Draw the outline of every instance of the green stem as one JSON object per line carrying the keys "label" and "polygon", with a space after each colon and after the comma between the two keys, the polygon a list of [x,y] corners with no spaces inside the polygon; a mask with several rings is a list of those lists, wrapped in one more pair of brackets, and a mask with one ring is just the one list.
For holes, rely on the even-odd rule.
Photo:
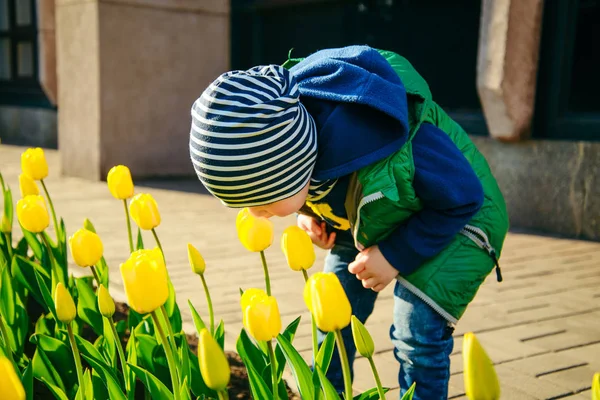
{"label": "green stem", "polygon": [[200,275],[205,292],[207,300],[208,310],[209,308],[210,324],[210,329],[211,335],[214,334],[214,315],[213,306],[209,290],[205,279],[204,274],[200,274]]}
{"label": "green stem", "polygon": [[345,389],[345,396],[346,400],[350,400],[353,399],[352,381],[348,359],[346,350],[344,344],[343,337],[340,329],[335,330],[335,335],[339,353],[342,369],[344,379]]}
{"label": "green stem", "polygon": [[161,338],[166,356],[169,368],[171,378],[173,391],[175,400],[180,400],[180,393],[178,376],[176,367],[172,351],[167,341],[167,339],[159,321],[158,315],[155,310],[151,314],[156,328]]}
{"label": "green stem", "polygon": [[[40,236],[47,248],[51,266],[52,273],[56,275],[56,279],[61,283],[65,284],[66,280],[64,274],[58,272],[58,264],[56,260],[52,251],[52,248],[46,237],[43,231],[40,232]],[[52,295],[54,295],[54,285],[52,291]]]}
{"label": "green stem", "polygon": [[[314,362],[316,362],[318,354],[318,344],[317,329],[316,322],[311,312],[312,337],[313,354],[313,358]],[[302,269],[302,270],[304,276],[305,282],[307,282],[309,278],[306,270]]]}
{"label": "green stem", "polygon": [[164,263],[165,263],[166,266],[166,260],[162,246],[157,234],[154,228],[150,231],[152,231],[153,235],[158,246],[162,254]]}
{"label": "green stem", "polygon": [[225,390],[218,392],[218,396],[219,400],[229,400],[228,392]]}
{"label": "green stem", "polygon": [[127,203],[127,199],[123,199],[124,206],[127,224],[128,233],[128,237],[130,249],[130,253],[133,253],[134,249],[133,242],[131,225],[128,207]]}
{"label": "green stem", "polygon": [[385,399],[385,393],[383,389],[379,375],[373,360],[373,357],[368,357],[369,362],[375,379],[380,399]]}
{"label": "green stem", "polygon": [[7,329],[4,320],[2,313],[0,311],[0,329],[4,343],[5,345],[8,358],[15,367],[16,365],[13,356],[13,352],[11,347]]}
{"label": "green stem", "polygon": [[101,284],[101,279],[100,281],[99,275],[97,271],[95,266],[90,266],[90,268],[97,283],[98,287],[99,288]]}
{"label": "green stem", "polygon": [[12,233],[8,232],[3,233],[6,237],[7,246],[9,258],[8,263],[9,261],[9,266],[12,261],[13,256],[12,239]]}
{"label": "green stem", "polygon": [[121,364],[126,388],[127,395],[129,395],[130,390],[128,369],[124,351],[117,331],[112,317],[108,318],[110,323],[112,331],[115,341]]}
{"label": "green stem", "polygon": [[71,323],[67,323],[67,328],[69,339],[72,348],[79,384],[82,393],[85,393],[85,388],[84,386],[85,382],[83,376],[83,372],[80,355],[77,346],[73,333]]}
{"label": "green stem", "polygon": [[268,351],[271,362],[271,371],[273,395],[273,400],[278,400],[278,386],[276,358],[273,348],[272,342],[270,339],[267,343]]}
{"label": "green stem", "polygon": [[55,232],[57,236],[57,240],[58,240],[59,234],[58,235],[59,231],[60,228],[57,222],[56,214],[55,211],[52,200],[50,196],[46,186],[43,179],[40,181],[44,191],[50,207],[53,219],[54,226]]}
{"label": "green stem", "polygon": [[260,251],[261,259],[263,266],[265,278],[266,287],[266,291],[268,296],[271,296],[271,289],[269,273],[266,260],[264,253],[264,251]]}
{"label": "green stem", "polygon": [[177,348],[174,339],[174,334],[169,318],[168,314],[164,305],[160,308],[163,317],[165,321],[165,324],[167,329],[169,344],[174,354],[174,356],[177,360],[178,361],[177,352]]}

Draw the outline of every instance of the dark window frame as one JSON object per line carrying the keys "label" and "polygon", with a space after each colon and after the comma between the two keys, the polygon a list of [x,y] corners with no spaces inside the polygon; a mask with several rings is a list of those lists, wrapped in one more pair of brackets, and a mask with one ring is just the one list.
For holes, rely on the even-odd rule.
{"label": "dark window frame", "polygon": [[[25,106],[49,108],[53,108],[42,88],[39,81],[39,51],[37,17],[37,4],[36,0],[29,0],[31,13],[31,24],[26,26],[18,26],[16,22],[17,15],[16,6],[16,0],[7,0],[8,14],[8,30],[4,31],[0,31],[0,39],[8,39],[10,44],[10,78],[7,80],[0,80],[0,106],[12,105],[13,106]],[[27,77],[18,76],[18,57],[17,47],[18,43],[25,41],[31,43],[32,47],[32,75]]]}

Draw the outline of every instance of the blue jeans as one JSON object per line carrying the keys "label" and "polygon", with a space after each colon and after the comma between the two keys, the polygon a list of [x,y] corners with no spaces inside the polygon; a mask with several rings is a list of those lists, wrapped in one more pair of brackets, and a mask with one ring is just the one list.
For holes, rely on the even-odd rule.
{"label": "blue jeans", "polygon": [[[452,329],[444,318],[439,315],[429,306],[397,282],[394,290],[395,300],[393,315],[393,323],[390,329],[390,337],[395,348],[394,353],[399,365],[398,379],[402,394],[416,381],[415,400],[429,400],[446,399],[450,374],[450,354],[453,348]],[[377,293],[369,289],[363,288],[361,281],[347,270],[348,264],[353,261],[358,253],[348,235],[338,233],[336,244],[326,258],[324,270],[328,272],[334,272],[340,280],[350,301],[354,315],[364,323],[373,311]],[[327,376],[338,391],[343,392],[344,387],[339,355],[335,350]],[[351,367],[355,358],[356,350],[349,326],[342,331],[344,342]],[[319,332],[319,344],[325,339],[324,332]]]}

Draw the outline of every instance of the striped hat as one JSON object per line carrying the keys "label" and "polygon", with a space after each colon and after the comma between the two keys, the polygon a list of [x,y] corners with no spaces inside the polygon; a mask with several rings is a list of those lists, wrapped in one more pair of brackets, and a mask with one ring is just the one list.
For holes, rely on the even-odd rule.
{"label": "striped hat", "polygon": [[246,71],[233,71],[223,74],[212,83],[192,106],[192,123],[190,137],[190,154],[197,175],[207,189],[227,206],[237,208],[269,204],[292,196],[300,191],[309,182],[317,154],[317,142],[315,122],[300,102],[297,82],[287,69],[275,65],[255,67]]}

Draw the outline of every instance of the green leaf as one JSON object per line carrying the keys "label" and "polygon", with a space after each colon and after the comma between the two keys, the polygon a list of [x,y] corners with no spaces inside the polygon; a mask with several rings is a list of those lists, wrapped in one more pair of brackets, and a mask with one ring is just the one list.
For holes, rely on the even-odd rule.
{"label": "green leaf", "polygon": [[175,303],[173,310],[173,311],[169,316],[169,321],[171,324],[174,334],[178,333],[182,331],[182,319],[180,311],[179,306]]}
{"label": "green leaf", "polygon": [[198,334],[200,334],[200,331],[207,328],[204,322],[200,316],[197,312],[190,300],[188,300],[188,304],[190,308],[194,322]]}
{"label": "green leaf", "polygon": [[5,262],[4,265],[0,267],[0,306],[3,316],[9,325],[13,325],[15,321],[15,293],[13,289],[12,281],[12,277],[9,270],[8,266]]}
{"label": "green leaf", "polygon": [[61,400],[69,400],[63,389],[53,384],[43,377],[39,378],[37,378],[45,384],[55,397],[56,399]]}
{"label": "green leaf", "polygon": [[129,308],[129,312],[128,319],[127,323],[130,330],[134,330],[143,320],[144,316],[138,313],[134,310],[131,308]]}
{"label": "green leaf", "polygon": [[15,253],[24,257],[27,257],[28,248],[29,248],[27,241],[25,237],[24,237],[19,240],[19,241],[15,249]]}
{"label": "green leaf", "polygon": [[[37,281],[35,271],[38,269],[45,272],[41,266],[21,256],[16,255],[13,259],[11,268],[14,278],[27,289],[38,303],[44,308],[44,313],[49,311],[43,299]],[[47,276],[48,280],[50,278],[48,274]]]}
{"label": "green leaf", "polygon": [[185,379],[191,384],[191,371],[189,361],[189,346],[185,337],[184,337],[181,344],[178,348],[179,358],[181,361],[180,376],[181,382]]}
{"label": "green leaf", "polygon": [[104,352],[105,359],[111,364],[112,368],[117,369],[117,362],[118,356],[116,348],[116,340],[120,340],[114,337],[113,331],[111,327],[111,323],[107,318],[102,318],[103,322],[103,333],[104,331],[102,348]]}
{"label": "green leaf", "polygon": [[220,322],[215,330],[214,335],[215,339],[222,349],[224,349],[225,335],[224,321],[220,319]]}
{"label": "green leaf", "polygon": [[77,343],[78,348],[81,354],[86,356],[86,357],[95,361],[99,364],[102,364],[107,370],[111,374],[115,381],[118,381],[117,375],[115,374],[115,370],[100,353],[97,348],[93,346],[90,342],[83,338],[78,335],[75,335],[75,339]]}
{"label": "green leaf", "polygon": [[327,378],[319,366],[315,366],[315,374],[316,372],[319,382],[319,386],[322,388],[324,396],[324,400],[340,400],[340,397],[337,392],[335,388]]}
{"label": "green leaf", "polygon": [[16,358],[20,358],[22,355],[24,350],[24,346],[28,338],[29,332],[29,324],[30,322],[28,313],[19,295],[14,296],[16,300],[15,309],[15,322],[9,331],[9,335],[11,335],[13,343],[17,346],[15,348],[17,356]]}
{"label": "green leaf", "polygon": [[180,399],[183,400],[191,400],[190,393],[190,391],[188,381],[188,377],[185,377],[182,381],[182,383],[180,389]]}
{"label": "green leaf", "polygon": [[[94,398],[94,392],[93,385],[91,377],[90,370],[86,369],[83,377],[84,383],[84,387],[79,386],[76,396],[75,400],[86,400]],[[85,393],[84,391],[85,388]]]}
{"label": "green leaf", "polygon": [[36,235],[22,228],[24,238],[31,249],[36,259],[41,261],[43,252],[42,247],[43,249],[43,244],[41,243]]}
{"label": "green leaf", "polygon": [[[282,334],[290,343],[292,343],[301,319],[301,317],[298,317],[288,325]],[[282,351],[279,345],[276,345],[275,349],[275,353],[277,362],[277,372],[278,380],[280,380],[284,370],[285,366],[285,356]]]}
{"label": "green leaf", "polygon": [[143,237],[142,236],[141,229],[138,227],[137,239],[136,250],[144,249]]}
{"label": "green leaf", "polygon": [[92,381],[94,393],[94,399],[109,399],[108,389],[101,377],[96,370],[92,370]]}
{"label": "green leaf", "polygon": [[[416,382],[414,382],[403,396],[401,400],[412,400],[413,398],[416,386]],[[388,390],[386,389],[385,389],[386,391]]]}
{"label": "green leaf", "polygon": [[263,371],[267,367],[268,361],[267,357],[248,335],[244,328],[242,329],[238,338],[236,345],[237,351],[246,366],[252,366],[257,371]]}
{"label": "green leaf", "polygon": [[107,368],[106,364],[98,362],[92,358],[85,356],[87,355],[82,354],[82,359],[83,357],[93,369],[98,373],[105,383],[108,389],[109,395],[110,400],[128,400],[119,384],[110,371],[110,368]]}
{"label": "green leaf", "polygon": [[97,297],[93,289],[88,282],[88,278],[75,278],[78,294],[77,309],[77,313],[80,318],[92,328],[97,335],[103,335],[103,317],[99,312],[97,306]]}
{"label": "green leaf", "polygon": [[277,341],[282,349],[288,364],[296,381],[300,394],[302,398],[312,399],[314,396],[314,387],[312,381],[312,374],[309,367],[297,351],[292,345],[281,333],[277,338]]}
{"label": "green leaf", "polygon": [[[66,387],[62,377],[67,378],[69,372],[73,373],[75,372],[73,359],[70,355],[70,349],[60,341],[51,337],[44,335],[35,334],[29,340],[38,346],[34,355],[32,363],[33,367],[33,373],[34,377],[41,380],[42,378],[53,385],[58,387],[65,393]],[[59,373],[56,369],[59,365],[62,373]]]}
{"label": "green leaf", "polygon": [[252,397],[255,399],[272,399],[273,397],[272,391],[271,391],[262,377],[256,370],[253,366],[249,365],[248,364],[247,369],[248,376],[251,392],[252,390]]}
{"label": "green leaf", "polygon": [[320,366],[321,370],[325,373],[327,373],[332,357],[335,347],[335,336],[334,332],[329,332],[326,336],[325,340],[322,343],[317,354],[316,364]]}
{"label": "green leaf", "polygon": [[[355,396],[353,400],[379,400],[380,398],[377,388],[373,388],[366,391],[359,395]],[[386,393],[390,390],[387,388],[383,388],[384,392]]]}
{"label": "green leaf", "polygon": [[26,393],[26,400],[33,400],[34,389],[33,388],[34,379],[33,378],[33,367],[32,363],[29,363],[25,369],[23,373],[22,381],[24,389]]}
{"label": "green leaf", "polygon": [[[4,216],[5,214],[7,220],[10,227],[10,231],[12,231],[14,213],[13,210],[13,202],[11,189],[7,187],[4,191]],[[12,243],[8,243],[9,246],[12,246]]]}
{"label": "green leaf", "polygon": [[157,378],[148,371],[146,370],[131,364],[129,364],[130,367],[136,375],[143,383],[150,393],[153,399],[173,400],[173,395],[165,385]]}
{"label": "green leaf", "polygon": [[50,311],[54,317],[57,322],[58,318],[56,312],[54,301],[52,297],[51,292],[46,281],[37,268],[34,271],[39,290],[41,294],[45,304]]}

